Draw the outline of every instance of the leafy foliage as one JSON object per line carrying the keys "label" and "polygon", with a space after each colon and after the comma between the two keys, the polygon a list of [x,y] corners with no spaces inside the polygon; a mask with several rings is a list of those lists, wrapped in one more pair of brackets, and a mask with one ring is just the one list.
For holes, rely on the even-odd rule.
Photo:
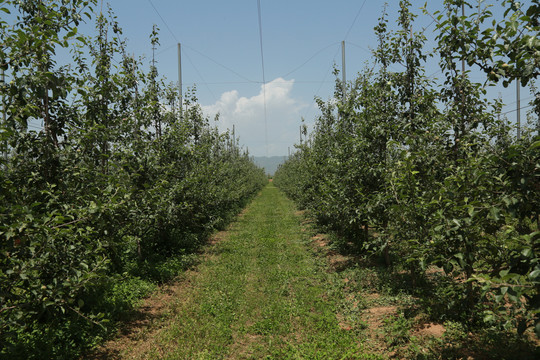
{"label": "leafy foliage", "polygon": [[[6,107],[7,121],[0,126],[1,140],[8,144],[0,161],[0,354],[2,358],[58,358],[75,357],[114,328],[114,320],[120,318],[159,282],[167,281],[192,262],[191,252],[203,243],[210,233],[228,223],[267,180],[262,169],[256,167],[228,133],[220,134],[203,115],[193,90],[185,105],[187,109],[181,118],[174,105],[175,90],[159,79],[154,64],[146,74],[141,61],[127,55],[121,29],[111,10],[97,17],[97,34],[94,39],[78,34],[77,27],[83,17],[90,18],[95,1],[19,1],[1,0],[0,9],[14,18],[14,23],[0,22],[0,37],[4,45],[0,51],[1,64],[11,81],[0,91]],[[57,50],[72,47],[73,66],[58,66],[54,58]],[[43,121],[43,131],[36,132],[29,129],[29,124]],[[151,38],[152,45],[158,44],[155,30]]]}
{"label": "leafy foliage", "polygon": [[[503,21],[496,20],[488,9],[478,6],[478,12],[467,16],[461,16],[461,6],[471,7],[467,2],[447,0],[445,12],[436,14],[438,34],[436,48],[444,78],[440,86],[425,76],[423,64],[427,58],[423,33],[411,31],[414,18],[408,1],[401,1],[396,30],[389,30],[387,16],[384,11],[375,30],[380,45],[374,51],[375,66],[361,73],[349,87],[346,98],[342,99],[342,84],[337,83],[335,98],[328,102],[318,101],[321,112],[309,140],[297,147],[297,151],[274,175],[275,184],[315,216],[319,223],[345,237],[357,252],[381,256],[388,266],[408,271],[418,285],[426,278],[428,268],[440,268],[448,281],[436,301],[445,305],[445,313],[432,315],[469,324],[515,328],[520,335],[532,327],[540,337],[539,228],[539,138],[529,131],[518,140],[509,135],[510,129],[500,117],[500,102],[487,102],[482,84],[474,83],[460,67],[461,60],[487,71],[486,84],[503,77],[507,81],[519,78],[524,85],[537,77],[537,1],[527,11],[514,2],[502,1],[506,9]],[[390,65],[401,64],[402,72],[389,71]],[[483,28],[489,21],[495,28]]]}

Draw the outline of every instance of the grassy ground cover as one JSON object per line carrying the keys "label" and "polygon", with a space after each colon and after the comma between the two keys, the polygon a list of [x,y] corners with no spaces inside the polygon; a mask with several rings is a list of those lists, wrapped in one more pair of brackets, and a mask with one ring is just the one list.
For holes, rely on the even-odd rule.
{"label": "grassy ground cover", "polygon": [[187,273],[172,295],[166,296],[167,308],[150,327],[131,336],[120,345],[109,346],[104,352],[108,357],[184,359],[257,358],[301,359],[378,359],[380,355],[369,355],[364,348],[365,323],[358,321],[360,308],[357,304],[346,310],[344,284],[335,273],[328,272],[324,258],[314,256],[307,245],[308,234],[303,231],[293,203],[270,183],[244,212],[228,231],[219,235],[222,239],[210,245],[197,268]]}
{"label": "grassy ground cover", "polygon": [[530,338],[486,329],[472,333],[456,321],[433,318],[431,307],[446,305],[437,301],[440,272],[433,270],[427,283],[415,285],[408,273],[390,269],[373,259],[347,250],[349,245],[332,235],[317,234],[309,215],[297,212],[293,204],[271,182],[227,230],[215,235],[201,255],[199,264],[182,275],[178,282],[153,294],[117,338],[91,356],[98,359],[128,358],[133,359],[437,359],[536,359],[539,353],[538,343]]}

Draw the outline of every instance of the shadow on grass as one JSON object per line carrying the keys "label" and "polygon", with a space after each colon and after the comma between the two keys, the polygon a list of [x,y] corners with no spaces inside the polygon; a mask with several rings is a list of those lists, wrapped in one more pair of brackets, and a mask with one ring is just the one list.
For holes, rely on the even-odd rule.
{"label": "shadow on grass", "polygon": [[[126,345],[138,340],[144,339],[147,330],[155,323],[160,321],[163,317],[162,311],[164,303],[163,295],[149,301],[145,301],[145,304],[124,314],[125,321],[119,324],[117,332],[113,340],[107,343],[103,346],[88,353],[83,359],[103,360],[108,359],[121,359],[123,351],[128,349]],[[163,291],[167,298],[173,294],[173,290]]]}
{"label": "shadow on grass", "polygon": [[[396,266],[387,266],[383,255],[368,254],[359,241],[352,241],[335,233],[330,232],[325,234],[318,234],[311,240],[316,254],[327,257],[330,271],[341,273],[346,272],[347,278],[355,277],[356,284],[347,283],[349,287],[354,287],[354,291],[366,294],[378,294],[387,301],[397,306],[399,311],[410,325],[409,334],[410,342],[394,350],[397,357],[422,359],[540,359],[540,341],[529,332],[520,336],[513,330],[505,330],[502,326],[494,327],[483,322],[483,312],[487,305],[481,301],[479,288],[473,288],[476,306],[467,308],[464,283],[444,273],[442,269],[432,267],[420,274],[413,272],[409,269]],[[421,338],[418,334],[418,330],[427,324],[440,324],[444,326],[444,335],[438,338],[429,337]],[[389,349],[394,347],[388,343]],[[310,228],[312,223],[307,223]]]}

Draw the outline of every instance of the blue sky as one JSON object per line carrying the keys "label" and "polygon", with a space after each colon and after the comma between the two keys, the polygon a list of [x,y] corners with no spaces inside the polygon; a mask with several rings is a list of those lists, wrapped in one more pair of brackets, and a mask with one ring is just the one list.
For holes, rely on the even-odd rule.
{"label": "blue sky", "polygon": [[[110,4],[127,39],[129,52],[138,56],[145,55],[148,66],[152,54],[149,36],[155,23],[160,29],[160,46],[156,52],[158,71],[171,82],[177,82],[177,42],[182,42],[183,88],[196,86],[198,99],[206,114],[213,118],[216,112],[220,112],[221,118],[217,125],[223,130],[235,126],[241,144],[249,149],[250,154],[260,156],[286,155],[298,140],[300,119],[304,117],[309,127],[313,124],[318,112],[314,100],[315,95],[326,100],[332,96],[334,87],[333,64],[341,68],[341,41],[346,40],[346,73],[349,81],[373,59],[369,50],[377,46],[373,30],[382,12],[384,0],[261,0],[262,33],[266,84],[266,122],[264,114],[263,78],[257,5],[257,0],[194,0],[190,1],[166,0],[112,0]],[[420,10],[426,1],[411,0],[413,12],[419,15],[414,24],[415,31],[425,28],[428,39],[426,50],[433,47],[435,25],[433,19]],[[489,89],[490,96],[495,97],[500,94],[508,105],[503,111],[515,109],[515,84],[506,89],[501,86]],[[394,28],[399,0],[388,0],[389,27]],[[430,0],[426,8],[432,13],[443,8],[443,0]],[[431,60],[426,69],[427,75],[441,76],[435,60]],[[521,89],[522,107],[531,96],[528,90]],[[90,24],[79,29],[84,34],[94,27]],[[483,74],[473,74],[474,80],[483,81]],[[508,119],[515,120],[515,113],[508,113]],[[521,110],[523,120],[527,110]]]}
{"label": "blue sky", "polygon": [[[284,0],[261,0],[261,15],[266,87],[266,122],[265,126],[262,86],[263,79],[261,58],[257,0],[217,1],[118,0],[111,3],[134,53],[150,55],[148,36],[154,23],[161,28],[161,47],[157,52],[159,72],[175,82],[177,78],[177,40],[183,45],[183,86],[196,86],[199,102],[210,116],[219,111],[221,116],[218,126],[222,129],[231,128],[234,123],[241,143],[248,147],[252,155],[285,155],[299,137],[299,126],[303,116],[308,125],[313,123],[317,114],[314,97],[330,98],[333,94],[334,82],[332,67],[335,62],[341,68],[341,41],[346,40],[346,72],[350,80],[371,58],[370,48],[376,45],[373,29],[383,9],[384,1],[342,0],[332,1]],[[392,19],[397,10],[398,1],[391,1],[387,7]],[[429,25],[433,19],[420,16],[417,27]],[[413,8],[419,8],[424,2],[417,2]]]}

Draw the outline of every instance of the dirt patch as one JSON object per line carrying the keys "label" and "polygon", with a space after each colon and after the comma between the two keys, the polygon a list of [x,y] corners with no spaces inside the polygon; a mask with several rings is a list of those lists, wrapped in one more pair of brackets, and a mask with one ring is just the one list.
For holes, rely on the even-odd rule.
{"label": "dirt patch", "polygon": [[247,207],[243,209],[237,216],[239,218],[243,218],[248,211],[248,208],[250,207]]}
{"label": "dirt patch", "polygon": [[311,238],[311,244],[319,248],[324,248],[328,246],[329,242],[327,236],[323,234],[317,234]]}
{"label": "dirt patch", "polygon": [[378,293],[369,293],[364,295],[364,298],[369,301],[376,301],[381,298],[381,295]]}
{"label": "dirt patch", "polygon": [[351,258],[347,256],[342,255],[338,253],[333,252],[329,252],[328,257],[329,264],[332,271],[337,271],[337,272],[341,271],[345,269],[349,266],[351,262]]}
{"label": "dirt patch", "polygon": [[209,245],[214,245],[226,239],[227,233],[226,229],[211,236],[207,243]]}
{"label": "dirt patch", "polygon": [[297,210],[294,212],[295,216],[300,217],[305,215],[306,214],[306,210]]}
{"label": "dirt patch", "polygon": [[439,338],[443,336],[446,329],[443,325],[434,323],[426,323],[428,324],[423,324],[422,327],[417,330],[417,335],[422,336],[426,336]]}
{"label": "dirt patch", "polygon": [[255,355],[254,349],[256,344],[260,343],[263,337],[262,335],[254,334],[247,333],[240,336],[234,336],[234,341],[232,346],[230,350],[231,357],[234,358],[244,359],[251,358]]}
{"label": "dirt patch", "polygon": [[430,266],[426,269],[425,274],[428,275],[445,275],[445,273],[443,269],[439,267],[435,266]]}
{"label": "dirt patch", "polygon": [[120,359],[125,357],[125,354],[131,353],[133,354],[146,352],[152,344],[149,341],[158,335],[162,327],[162,323],[166,320],[166,316],[171,310],[173,299],[177,298],[180,294],[186,292],[191,285],[190,279],[197,274],[192,271],[186,271],[186,280],[172,285],[163,286],[159,291],[150,297],[144,300],[143,304],[133,313],[132,318],[121,326],[116,337],[102,345],[101,347],[84,358],[87,359]]}
{"label": "dirt patch", "polygon": [[365,321],[367,322],[369,329],[375,330],[381,327],[383,323],[383,319],[388,316],[396,313],[398,307],[394,306],[381,306],[369,308],[364,311],[365,317]]}
{"label": "dirt patch", "polygon": [[371,351],[384,356],[384,357],[391,358],[395,357],[395,352],[390,350],[384,339],[384,328],[383,330],[384,319],[397,313],[397,306],[378,306],[365,309],[363,312],[362,318],[366,325],[367,344]]}

